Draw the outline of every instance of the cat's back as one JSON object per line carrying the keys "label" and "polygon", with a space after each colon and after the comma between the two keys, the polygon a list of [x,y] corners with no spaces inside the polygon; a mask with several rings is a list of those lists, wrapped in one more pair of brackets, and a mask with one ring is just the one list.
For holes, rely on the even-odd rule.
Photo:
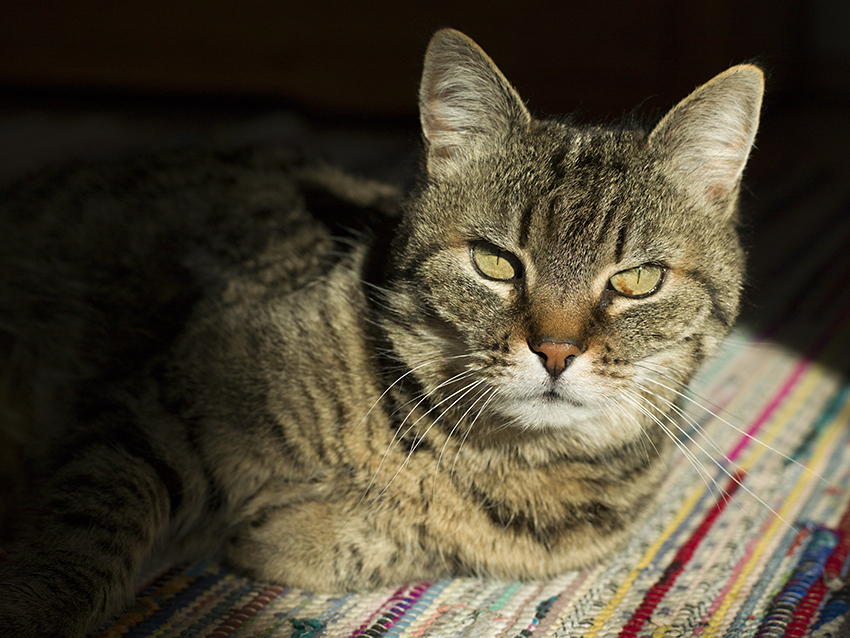
{"label": "cat's back", "polygon": [[340,238],[336,224],[357,228],[376,206],[386,211],[396,195],[393,189],[308,163],[288,150],[253,148],[228,151],[174,150],[121,161],[53,170],[22,180],[0,192],[0,231],[5,245],[0,254],[0,410],[3,435],[17,439],[50,429],[61,411],[74,402],[74,385],[92,378],[119,380],[142,370],[153,358],[160,357],[199,315],[231,306],[252,305],[268,298],[286,296],[319,279],[360,239]]}
{"label": "cat's back", "polygon": [[[229,268],[242,267],[275,240],[297,243],[306,227],[313,238],[323,234],[305,209],[295,179],[300,163],[291,153],[270,149],[246,149],[232,152],[192,151],[169,151],[127,160],[48,171],[15,183],[0,195],[0,222],[8,247],[0,258],[5,266],[3,308],[20,313],[22,297],[13,300],[4,294],[11,287],[28,285],[36,291],[49,285],[64,286],[62,297],[72,297],[80,292],[71,283],[91,289],[101,282],[113,288],[123,284],[138,294],[144,290],[167,297],[168,277],[181,269],[190,271],[209,286]],[[286,265],[295,277],[306,264],[292,258]]]}

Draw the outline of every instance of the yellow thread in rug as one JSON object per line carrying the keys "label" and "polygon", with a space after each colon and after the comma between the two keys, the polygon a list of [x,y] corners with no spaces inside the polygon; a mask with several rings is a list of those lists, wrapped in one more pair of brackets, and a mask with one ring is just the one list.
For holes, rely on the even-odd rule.
{"label": "yellow thread in rug", "polygon": [[626,577],[616,593],[602,612],[597,616],[593,625],[584,638],[593,638],[604,628],[604,624],[623,600],[642,571],[651,564],[652,560],[656,557],[659,550],[690,513],[703,495],[703,489],[696,489],[686,501],[674,519],[644,554],[636,566]]}
{"label": "yellow thread in rug", "polygon": [[[775,518],[756,546],[751,557],[727,592],[722,603],[718,607],[705,629],[702,635],[706,638],[716,635],[728,619],[729,611],[736,601],[740,604],[738,597],[742,587],[759,561],[761,556],[769,542],[773,539],[779,528],[787,524],[783,520],[787,514],[793,510],[804,489],[820,479],[810,476],[810,480],[798,482],[778,512],[779,516]],[[829,425],[826,432],[812,456],[810,464],[815,465],[828,453],[834,451],[837,439],[841,433],[842,428],[834,427],[829,427],[840,422],[840,418],[834,418]],[[843,417],[847,410],[843,409],[837,417]]]}

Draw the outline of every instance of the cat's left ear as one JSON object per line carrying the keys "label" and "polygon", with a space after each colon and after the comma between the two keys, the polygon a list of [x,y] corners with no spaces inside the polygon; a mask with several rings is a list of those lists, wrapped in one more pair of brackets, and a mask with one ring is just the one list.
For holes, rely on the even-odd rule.
{"label": "cat's left ear", "polygon": [[649,144],[665,158],[676,182],[682,185],[697,205],[723,209],[725,214],[731,214],[734,209],[742,174],[758,128],[764,85],[764,74],[755,65],[739,65],[729,69],[698,88],[665,116],[649,136]]}
{"label": "cat's left ear", "polygon": [[444,29],[433,35],[427,50],[419,93],[420,120],[427,145],[427,169],[430,176],[441,176],[460,171],[466,163],[489,145],[498,144],[513,128],[527,129],[531,121],[531,116],[517,93],[485,52],[472,40],[456,30]]}

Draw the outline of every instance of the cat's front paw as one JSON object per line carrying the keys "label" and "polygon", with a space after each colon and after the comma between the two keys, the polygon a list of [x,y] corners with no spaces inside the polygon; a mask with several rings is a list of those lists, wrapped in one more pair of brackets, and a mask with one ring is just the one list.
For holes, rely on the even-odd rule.
{"label": "cat's front paw", "polygon": [[409,548],[402,548],[385,532],[379,531],[364,518],[342,514],[327,502],[316,501],[267,509],[237,530],[228,543],[227,559],[233,567],[258,579],[292,587],[325,592],[361,591],[435,575],[435,568],[419,554],[414,556]]}

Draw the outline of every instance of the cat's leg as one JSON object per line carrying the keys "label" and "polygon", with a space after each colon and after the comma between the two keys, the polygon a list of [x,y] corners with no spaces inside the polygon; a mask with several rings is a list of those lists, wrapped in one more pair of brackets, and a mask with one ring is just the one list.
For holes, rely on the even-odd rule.
{"label": "cat's leg", "polygon": [[367,589],[445,574],[448,570],[438,556],[427,556],[417,538],[410,538],[405,542],[395,538],[385,529],[379,529],[371,517],[344,513],[343,508],[331,501],[314,500],[267,507],[259,511],[236,530],[228,542],[227,557],[233,566],[259,579],[316,591],[339,592]]}
{"label": "cat's leg", "polygon": [[128,602],[134,592],[134,582],[155,541],[161,536],[186,495],[184,478],[140,432],[128,411],[115,410],[97,420],[110,426],[94,427],[85,434],[70,439],[43,485],[43,497],[34,503],[37,513],[20,543],[19,551],[0,567],[0,635],[24,638],[75,638],[83,636]]}

